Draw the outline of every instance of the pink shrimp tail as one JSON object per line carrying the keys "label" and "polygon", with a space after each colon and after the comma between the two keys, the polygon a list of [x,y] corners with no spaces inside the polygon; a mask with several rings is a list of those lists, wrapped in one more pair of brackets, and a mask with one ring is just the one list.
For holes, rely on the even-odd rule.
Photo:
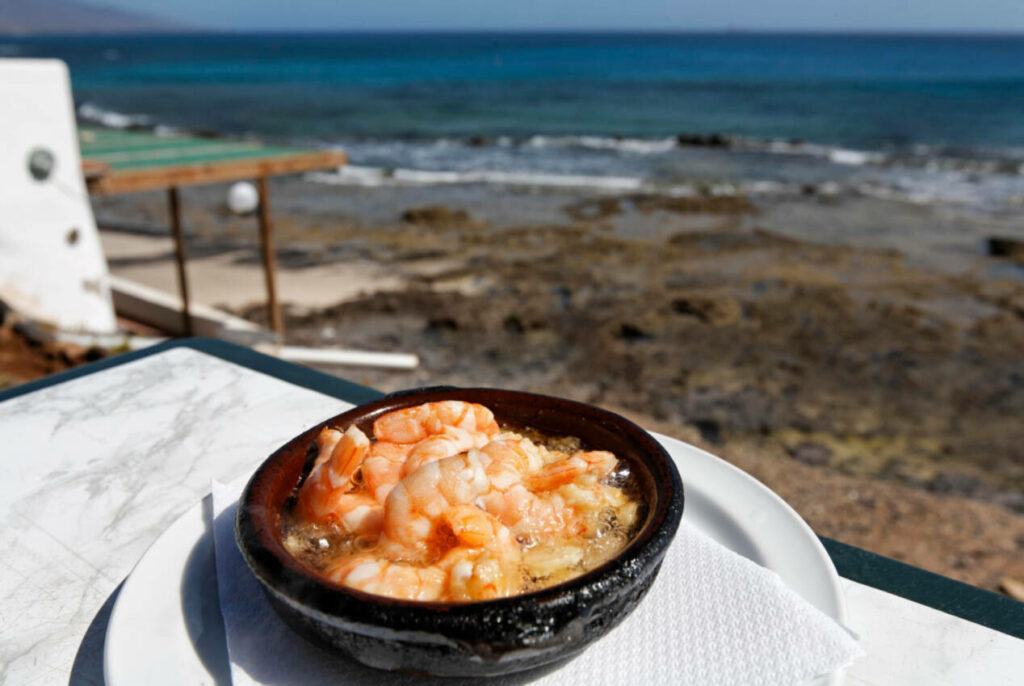
{"label": "pink shrimp tail", "polygon": [[531,491],[551,490],[572,482],[584,474],[590,472],[594,473],[598,479],[602,479],[614,470],[617,460],[613,454],[606,451],[592,451],[590,452],[578,452],[568,458],[549,464],[536,473],[529,476],[524,480]]}
{"label": "pink shrimp tail", "polygon": [[332,514],[334,501],[339,494],[345,493],[352,488],[352,477],[361,464],[370,446],[369,440],[357,427],[352,426],[341,436],[327,460],[319,459],[300,489],[298,503],[300,516],[307,521],[314,522],[323,521]]}

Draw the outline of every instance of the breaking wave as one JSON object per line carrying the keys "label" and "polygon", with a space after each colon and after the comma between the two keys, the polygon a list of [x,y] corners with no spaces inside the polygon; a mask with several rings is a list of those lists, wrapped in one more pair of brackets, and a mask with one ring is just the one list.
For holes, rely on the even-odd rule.
{"label": "breaking wave", "polygon": [[[852,194],[997,211],[1024,207],[1024,149],[965,149],[923,144],[885,150],[864,150],[797,140],[763,140],[713,133],[644,138],[640,137],[581,135],[477,136],[424,138],[344,138],[329,142],[344,147],[353,163],[336,171],[307,174],[310,181],[341,186],[369,187],[485,184],[516,188],[587,191],[604,194],[658,194],[678,197],[739,194],[762,197],[808,194],[824,196]],[[177,132],[145,115],[121,113],[86,101],[78,107],[79,119],[109,128],[150,130],[167,135]]]}
{"label": "breaking wave", "polygon": [[[306,175],[307,180],[331,185],[361,187],[389,187],[435,185],[480,184],[519,188],[562,190],[579,190],[609,194],[655,194],[673,197],[685,197],[743,195],[756,196],[795,194],[806,192],[806,187],[765,180],[739,183],[667,183],[639,177],[605,176],[481,170],[465,172],[373,167],[346,165],[332,172],[314,172]],[[824,195],[837,193],[840,189],[836,184],[823,184],[817,191]]]}
{"label": "breaking wave", "polygon": [[77,109],[78,116],[81,120],[97,124],[107,128],[117,129],[146,128],[152,127],[152,123],[149,117],[139,114],[127,114],[105,109],[89,102],[84,102]]}

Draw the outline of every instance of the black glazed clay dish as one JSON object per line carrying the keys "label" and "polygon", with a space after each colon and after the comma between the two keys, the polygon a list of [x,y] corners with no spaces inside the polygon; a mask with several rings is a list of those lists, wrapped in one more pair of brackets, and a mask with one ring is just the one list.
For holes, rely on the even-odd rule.
{"label": "black glazed clay dish", "polygon": [[[309,429],[273,453],[252,476],[239,502],[235,533],[240,550],[279,616],[299,634],[328,649],[375,668],[439,676],[488,676],[515,673],[573,657],[622,621],[639,603],[654,580],[683,512],[683,485],[671,458],[647,432],[620,416],[593,406],[552,397],[504,390],[442,388],[402,392],[350,410]],[[282,512],[311,463],[311,446],[324,425],[345,429],[354,423],[370,436],[374,419],[396,409],[441,400],[461,400],[479,403],[491,409],[500,423],[533,428],[549,434],[578,436],[589,449],[610,451],[629,462],[647,507],[636,536],[616,558],[578,577],[543,590],[502,599],[468,603],[423,602],[392,599],[352,590],[325,580],[292,556],[282,544]]]}

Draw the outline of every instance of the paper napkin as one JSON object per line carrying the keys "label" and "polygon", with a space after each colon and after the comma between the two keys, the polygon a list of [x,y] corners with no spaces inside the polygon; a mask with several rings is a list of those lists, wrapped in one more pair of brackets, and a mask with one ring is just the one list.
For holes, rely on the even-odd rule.
{"label": "paper napkin", "polygon": [[[590,646],[582,655],[557,667],[488,680],[495,685],[534,683],[542,686],[622,684],[733,686],[746,684],[760,686],[800,684],[843,667],[863,653],[851,633],[785,586],[777,575],[736,554],[684,522],[672,544],[653,587],[636,611],[612,632]],[[379,684],[428,686],[430,679],[379,672],[327,653],[294,633],[277,617],[238,550],[234,538],[235,509],[243,485],[213,484],[215,550],[219,593],[234,686],[258,684],[321,686]],[[454,686],[464,681],[444,678],[436,683]]]}

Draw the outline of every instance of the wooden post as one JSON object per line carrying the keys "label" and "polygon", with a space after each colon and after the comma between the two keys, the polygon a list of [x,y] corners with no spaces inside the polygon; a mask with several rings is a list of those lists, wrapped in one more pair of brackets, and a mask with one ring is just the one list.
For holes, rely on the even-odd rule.
{"label": "wooden post", "polygon": [[284,330],[282,315],[277,297],[276,282],[276,267],[274,245],[270,214],[268,185],[266,176],[261,176],[257,179],[259,195],[259,214],[261,249],[265,275],[269,321],[272,329],[283,338]]}
{"label": "wooden post", "polygon": [[189,295],[185,264],[186,257],[184,237],[181,223],[179,193],[177,187],[169,187],[168,192],[168,200],[172,232],[175,244],[175,255],[179,290],[182,302],[182,330],[184,335],[191,336],[193,332],[190,311]]}

